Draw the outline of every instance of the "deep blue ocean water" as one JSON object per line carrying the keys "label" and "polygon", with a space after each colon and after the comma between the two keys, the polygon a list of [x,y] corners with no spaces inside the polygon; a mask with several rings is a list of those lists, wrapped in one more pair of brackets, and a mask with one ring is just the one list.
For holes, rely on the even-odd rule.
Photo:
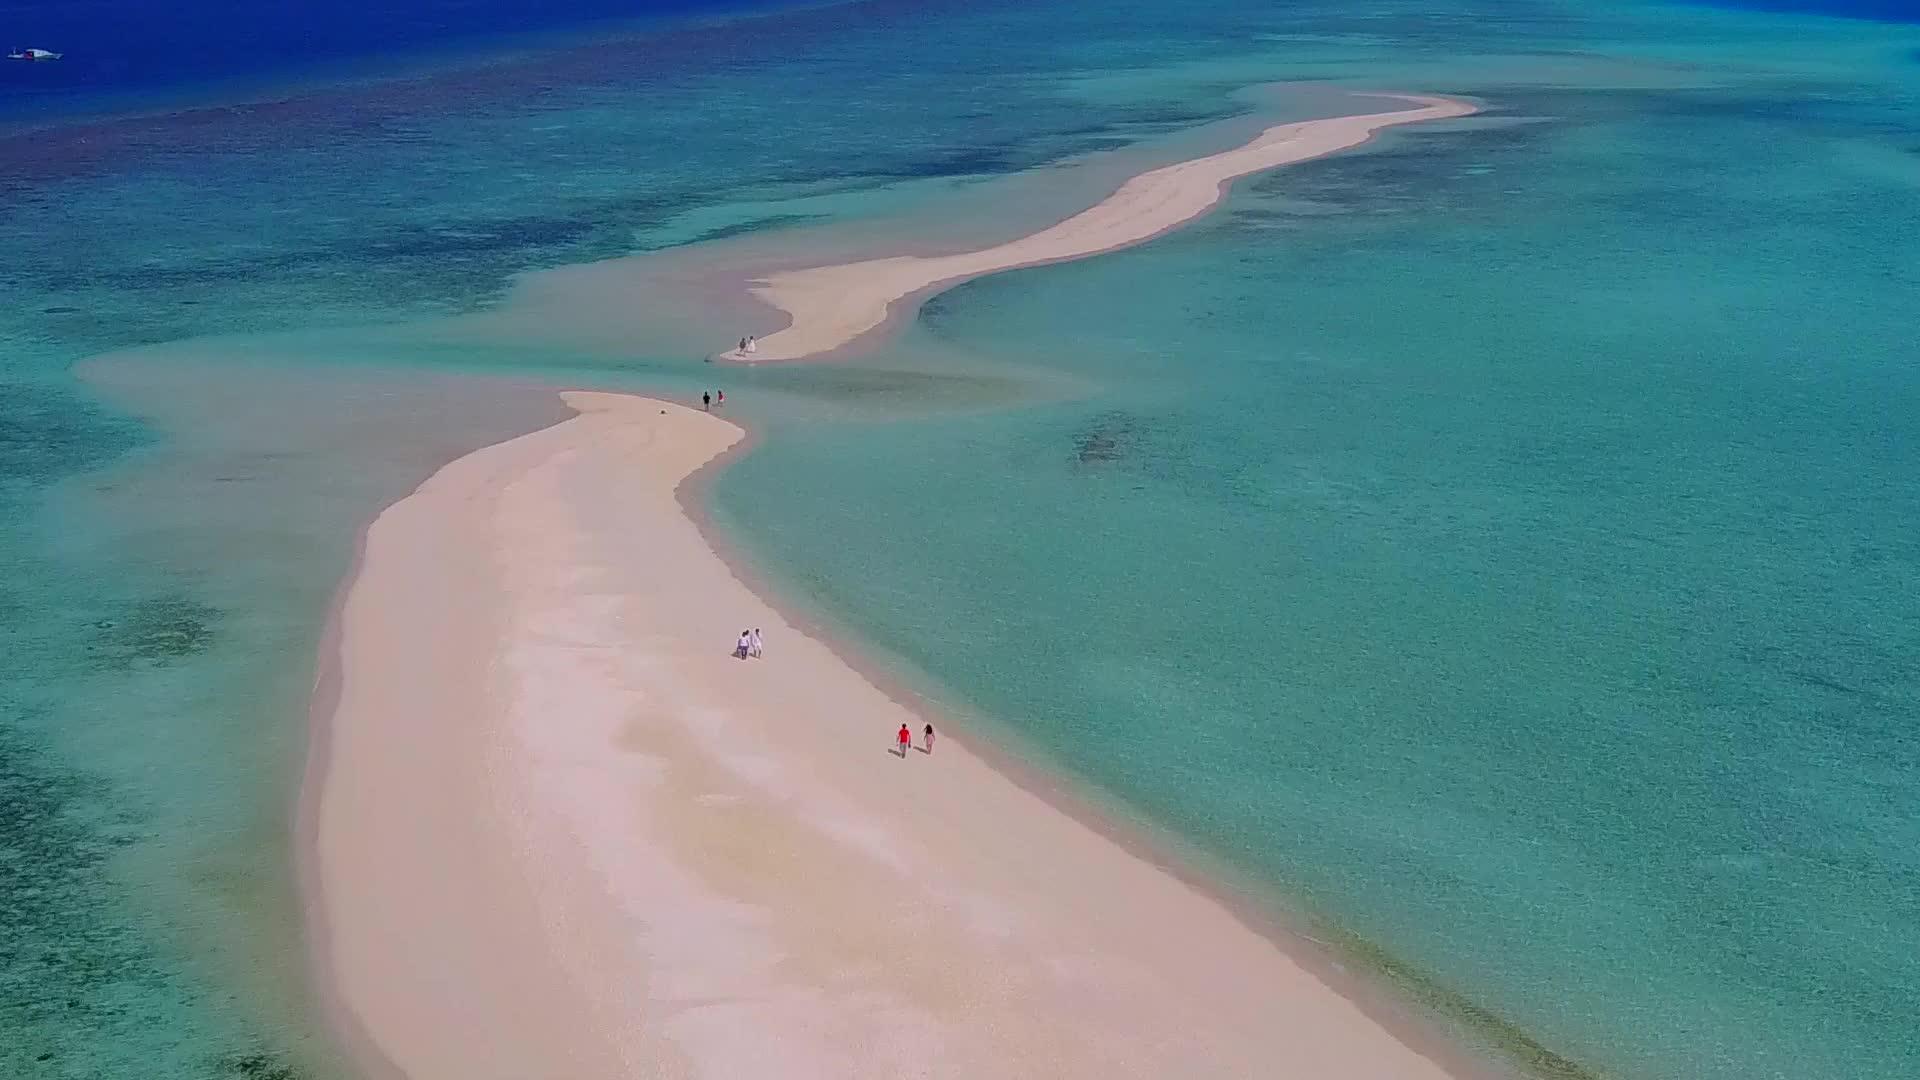
{"label": "deep blue ocean water", "polygon": [[571,0],[563,5],[526,0],[437,0],[421,3],[366,2],[269,4],[200,0],[185,4],[62,3],[45,0],[10,0],[0,7],[0,41],[8,48],[42,48],[65,54],[59,62],[17,63],[0,68],[0,122],[12,111],[76,109],[104,101],[136,106],[138,94],[202,94],[242,80],[266,86],[356,64],[406,64],[410,55],[443,56],[450,52],[519,43],[526,35],[563,33],[606,23],[638,24],[699,18],[780,5],[762,0]]}
{"label": "deep blue ocean water", "polygon": [[[375,397],[327,396],[385,360],[416,370],[542,371],[670,389],[707,377],[695,357],[638,339],[625,349],[423,346],[391,328],[495,304],[512,273],[724,236],[857,226],[875,211],[989,206],[997,179],[1074,156],[1160,139],[1247,107],[1232,92],[1275,79],[1474,93],[1491,114],[1242,184],[1223,214],[1134,252],[979,281],[934,301],[897,345],[859,364],[740,374],[737,397],[769,439],[716,488],[716,511],[781,584],[997,736],[1219,863],[1276,909],[1305,914],[1471,1030],[1566,1076],[1876,1080],[1920,1075],[1920,865],[1916,500],[1920,37],[1897,5],[1845,5],[1845,18],[1666,4],[1076,4],[879,0],[692,26],[599,23],[698,13],[499,5],[325,11],[8,7],[0,36],[71,53],[57,65],[0,66],[1,108],[44,125],[0,143],[0,817],[0,1075],[297,1077],[338,1071],[305,997],[284,836],[315,630],[357,523],[405,485],[343,449],[326,419],[377,411]],[[74,380],[72,365],[121,348],[178,342],[127,361],[158,372],[218,354],[274,388],[317,369],[312,412],[277,443],[247,423],[246,399],[202,407],[102,396]],[[168,103],[150,115],[45,121],[115,100]]]}
{"label": "deep blue ocean water", "polygon": [[1725,6],[1764,11],[1791,12],[1828,16],[1900,22],[1920,22],[1920,4],[1912,0],[1728,0]]}

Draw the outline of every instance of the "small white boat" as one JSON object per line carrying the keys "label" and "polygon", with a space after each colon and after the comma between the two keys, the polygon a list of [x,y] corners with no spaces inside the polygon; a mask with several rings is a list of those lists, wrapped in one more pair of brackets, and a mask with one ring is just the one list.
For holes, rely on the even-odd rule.
{"label": "small white boat", "polygon": [[62,53],[36,48],[29,48],[25,49],[16,49],[8,54],[6,59],[35,61],[44,60],[57,60],[63,57]]}

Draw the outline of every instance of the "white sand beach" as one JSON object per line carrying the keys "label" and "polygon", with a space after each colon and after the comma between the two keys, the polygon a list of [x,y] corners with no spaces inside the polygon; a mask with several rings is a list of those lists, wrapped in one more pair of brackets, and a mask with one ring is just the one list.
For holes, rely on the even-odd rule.
{"label": "white sand beach", "polygon": [[1143,242],[1198,217],[1216,205],[1233,179],[1359,146],[1387,127],[1472,115],[1478,107],[1464,100],[1435,96],[1377,95],[1416,103],[1417,108],[1274,125],[1238,148],[1157,168],[1134,176],[1103,201],[1052,226],[1013,241],[975,251],[935,256],[906,255],[778,272],[753,285],[752,294],[790,317],[788,326],[760,338],[752,354],[733,348],[720,355],[724,360],[755,363],[801,359],[833,351],[882,326],[898,304],[971,279],[1004,270],[1080,258]]}
{"label": "white sand beach", "polygon": [[[457,459],[376,520],[338,615],[320,695],[312,796],[314,919],[332,996],[375,1056],[413,1080],[562,1077],[1289,1077],[1301,1080],[1417,1080],[1451,1075],[1211,899],[994,771],[948,731],[930,755],[917,750],[924,722],[783,618],[732,573],[675,497],[685,478],[744,438],[739,427],[695,409],[624,395],[572,393],[577,418]],[[738,632],[764,628],[767,656],[743,662],[729,655]],[[891,753],[901,723],[916,733],[913,753]]]}

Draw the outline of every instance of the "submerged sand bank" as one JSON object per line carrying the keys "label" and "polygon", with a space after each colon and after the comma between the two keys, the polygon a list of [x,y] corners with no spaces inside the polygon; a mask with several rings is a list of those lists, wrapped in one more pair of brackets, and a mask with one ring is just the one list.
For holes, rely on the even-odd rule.
{"label": "submerged sand bank", "polygon": [[779,272],[754,284],[752,294],[790,317],[789,325],[759,340],[751,355],[737,349],[722,354],[726,360],[756,362],[801,359],[834,350],[883,325],[896,303],[997,271],[1075,259],[1139,243],[1201,216],[1220,201],[1228,184],[1238,177],[1322,156],[1366,143],[1380,130],[1393,126],[1471,115],[1478,108],[1467,101],[1434,96],[1381,95],[1416,103],[1420,107],[1374,114],[1335,117],[1274,125],[1240,147],[1134,175],[1103,201],[1052,226],[1016,240],[975,251],[935,256],[906,255]]}
{"label": "submerged sand bank", "polygon": [[[674,497],[682,480],[743,437],[738,428],[702,412],[624,395],[570,394],[578,418],[456,460],[374,522],[339,616],[337,674],[312,804],[319,918],[335,992],[375,1050],[414,1080],[490,1077],[1276,1076],[1327,1080],[1447,1075],[1218,904],[994,772],[950,737],[932,753],[890,754],[893,731],[925,723],[779,616],[716,556]],[[766,630],[767,657],[743,662],[728,655],[736,633],[749,625]]]}

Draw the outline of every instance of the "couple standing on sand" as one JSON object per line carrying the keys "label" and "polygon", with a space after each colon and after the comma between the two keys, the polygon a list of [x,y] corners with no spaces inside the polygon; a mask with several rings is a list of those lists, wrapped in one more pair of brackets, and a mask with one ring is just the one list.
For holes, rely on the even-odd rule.
{"label": "couple standing on sand", "polygon": [[[912,745],[912,734],[907,724],[903,723],[897,733],[898,755],[905,760],[908,751]],[[924,727],[924,741],[921,752],[928,754],[932,754],[935,737],[934,726],[929,723]]]}
{"label": "couple standing on sand", "polygon": [[738,351],[743,354],[753,354],[757,348],[757,340],[752,334],[739,340]]}
{"label": "couple standing on sand", "polygon": [[738,638],[734,654],[738,659],[761,658],[764,653],[764,644],[761,630],[756,628],[751,630],[743,630]]}

